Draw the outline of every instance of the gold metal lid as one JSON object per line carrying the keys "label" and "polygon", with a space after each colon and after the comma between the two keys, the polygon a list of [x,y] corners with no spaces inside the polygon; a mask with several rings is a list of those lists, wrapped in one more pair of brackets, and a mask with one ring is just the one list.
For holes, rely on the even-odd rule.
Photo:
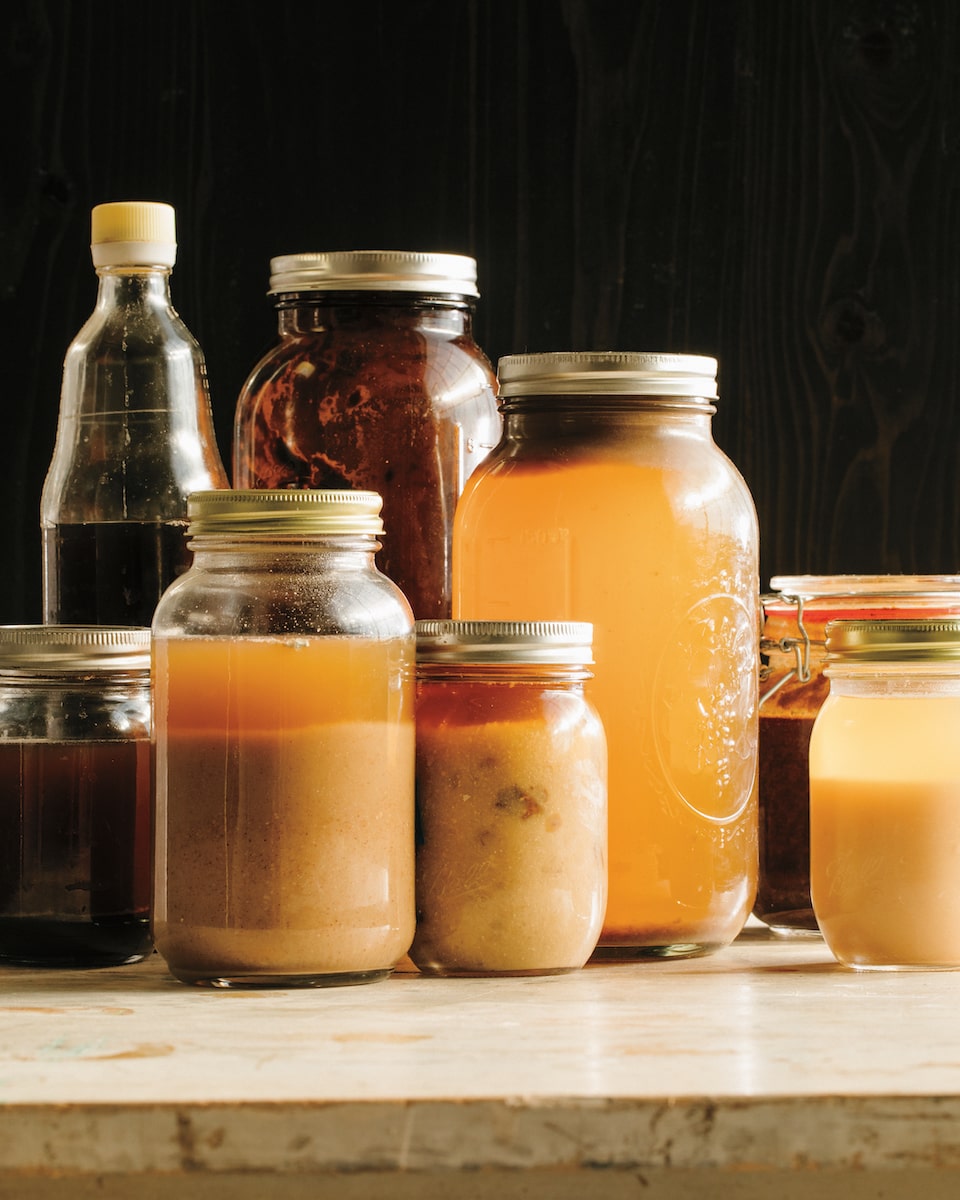
{"label": "gold metal lid", "polygon": [[828,623],[825,630],[828,661],[837,664],[871,662],[927,662],[960,660],[960,618],[937,619],[905,618],[889,620],[836,620]]}
{"label": "gold metal lid", "polygon": [[502,621],[430,619],[416,621],[417,663],[533,663],[557,665],[585,665],[593,662],[592,649],[593,625],[585,622],[539,621]]}
{"label": "gold metal lid", "polygon": [[292,489],[225,489],[193,492],[188,499],[189,533],[191,537],[248,534],[292,536],[380,535],[384,530],[381,518],[382,498],[377,492],[364,490]]}
{"label": "gold metal lid", "polygon": [[477,297],[477,268],[475,258],[458,254],[363,250],[359,251],[289,254],[271,259],[270,294],[304,291],[377,291]]}
{"label": "gold metal lid", "polygon": [[0,625],[0,672],[66,671],[80,673],[109,670],[149,671],[150,666],[151,629],[144,627],[119,627],[68,625]]}
{"label": "gold metal lid", "polygon": [[683,397],[707,402],[717,398],[717,360],[712,357],[686,354],[590,351],[509,355],[499,359],[498,366],[499,393],[502,398],[529,395],[585,395],[614,394],[634,396]]}

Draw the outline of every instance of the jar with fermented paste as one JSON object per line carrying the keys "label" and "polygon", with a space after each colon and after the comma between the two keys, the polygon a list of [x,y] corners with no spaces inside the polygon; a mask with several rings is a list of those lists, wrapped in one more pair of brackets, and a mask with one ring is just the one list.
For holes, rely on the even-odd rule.
{"label": "jar with fermented paste", "polygon": [[442,975],[525,975],[558,973],[581,968],[594,949],[602,926],[607,886],[606,745],[601,721],[582,690],[591,664],[591,627],[588,623],[450,620],[417,622],[417,846],[416,858],[417,930],[410,956],[423,973]]}
{"label": "jar with fermented paste", "polygon": [[692,355],[584,352],[509,356],[498,363],[504,438],[469,480],[456,510],[453,545],[454,617],[511,621],[536,613],[544,619],[590,621],[594,628],[594,678],[585,686],[606,729],[609,755],[609,897],[597,954],[608,957],[684,956],[705,953],[726,945],[740,932],[753,905],[757,874],[758,523],[752,498],[740,473],[713,440],[711,422],[717,400],[716,359]]}
{"label": "jar with fermented paste", "polygon": [[154,923],[155,944],[176,978],[188,983],[212,986],[314,986],[366,982],[385,977],[409,948],[414,928],[414,639],[412,614],[400,590],[373,565],[382,527],[379,495],[366,491],[276,491],[197,492],[188,501],[193,565],[162,597],[153,625],[156,726],[156,807]]}
{"label": "jar with fermented paste", "polygon": [[838,620],[826,626],[829,693],[814,723],[810,744],[810,859],[813,908],[827,945],[840,962],[857,969],[960,968],[960,737],[960,618],[881,620],[875,621]]}

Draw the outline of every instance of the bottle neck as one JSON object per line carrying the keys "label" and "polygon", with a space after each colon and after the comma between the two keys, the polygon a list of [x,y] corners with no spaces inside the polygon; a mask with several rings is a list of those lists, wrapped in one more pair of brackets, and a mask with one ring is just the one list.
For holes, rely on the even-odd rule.
{"label": "bottle neck", "polygon": [[286,293],[276,298],[279,332],[283,336],[323,333],[329,330],[404,329],[415,331],[431,330],[451,336],[471,336],[473,307],[461,297],[440,298],[398,293],[312,293]]}
{"label": "bottle neck", "polygon": [[100,309],[111,309],[139,304],[145,307],[171,308],[170,278],[171,268],[137,266],[115,266],[98,268],[97,272],[99,283],[96,307]]}

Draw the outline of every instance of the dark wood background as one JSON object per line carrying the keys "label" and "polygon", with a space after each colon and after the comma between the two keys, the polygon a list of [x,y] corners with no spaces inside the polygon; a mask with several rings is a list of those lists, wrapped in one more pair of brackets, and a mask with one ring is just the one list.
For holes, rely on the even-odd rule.
{"label": "dark wood background", "polygon": [[221,452],[228,463],[234,402],[245,376],[274,338],[275,316],[265,295],[270,256],[297,251],[367,247],[461,251],[479,260],[478,338],[492,359],[519,350],[598,348],[703,352],[720,359],[721,398],[714,431],[753,489],[761,521],[763,583],[778,572],[952,572],[960,569],[960,365],[960,6],[950,0],[170,0],[160,5],[102,0],[12,0],[0,17],[0,332],[2,421],[0,621],[39,620],[38,496],[53,445],[63,351],[93,306],[96,282],[89,256],[89,209],[105,199],[164,199],[177,207],[180,255],[173,279],[175,304],[206,350]]}

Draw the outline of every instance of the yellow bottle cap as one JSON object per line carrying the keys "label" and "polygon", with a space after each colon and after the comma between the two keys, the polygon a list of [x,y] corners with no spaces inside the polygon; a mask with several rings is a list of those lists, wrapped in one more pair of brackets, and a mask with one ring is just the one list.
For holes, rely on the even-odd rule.
{"label": "yellow bottle cap", "polygon": [[97,205],[92,211],[91,224],[91,250],[95,267],[108,266],[173,266],[176,259],[176,243],[175,210],[168,204],[156,202],[114,202]]}

